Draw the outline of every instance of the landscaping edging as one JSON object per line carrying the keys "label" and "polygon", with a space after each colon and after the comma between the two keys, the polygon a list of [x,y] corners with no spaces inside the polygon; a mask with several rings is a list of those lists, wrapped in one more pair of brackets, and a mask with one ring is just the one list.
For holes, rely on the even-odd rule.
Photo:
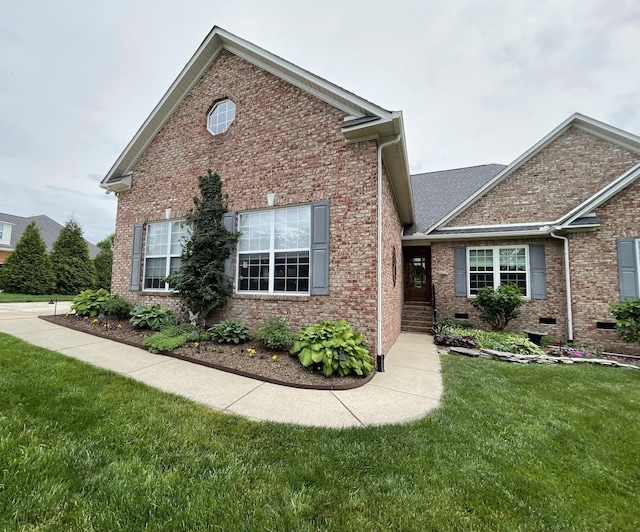
{"label": "landscaping edging", "polygon": [[[163,352],[162,355],[210,368],[276,385],[284,386],[301,389],[335,391],[355,389],[364,385],[372,379],[376,372],[375,368],[368,376],[355,379],[348,383],[328,384],[310,384],[280,380],[269,376],[243,371],[239,369],[191,357],[173,352]],[[57,325],[95,336],[141,349],[146,351],[145,347],[141,346],[139,341],[129,341],[125,338],[119,337],[114,337],[100,327],[94,329],[88,330],[84,327],[74,327],[72,321],[61,323],[56,318],[56,316],[46,315],[39,316],[39,318]]]}
{"label": "landscaping edging", "polygon": [[482,349],[478,350],[459,347],[450,347],[447,353],[452,354],[489,359],[522,364],[532,363],[543,364],[589,364],[621,368],[627,369],[640,370],[640,366],[631,364],[627,364],[612,360],[597,358],[576,358],[560,356],[559,357],[547,355],[526,355],[510,353],[488,349]]}

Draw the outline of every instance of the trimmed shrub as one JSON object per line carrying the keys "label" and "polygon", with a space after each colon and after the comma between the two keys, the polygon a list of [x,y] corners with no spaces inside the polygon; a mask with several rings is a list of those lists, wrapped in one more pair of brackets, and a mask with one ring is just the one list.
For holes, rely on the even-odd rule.
{"label": "trimmed shrub", "polygon": [[632,299],[611,305],[610,309],[612,314],[616,320],[616,328],[620,336],[627,342],[640,342],[640,298],[636,299]]}
{"label": "trimmed shrub", "polygon": [[208,331],[214,341],[221,343],[229,343],[238,344],[246,341],[249,337],[250,329],[244,322],[238,322],[230,320],[223,320],[216,325],[208,329]]}
{"label": "trimmed shrub", "polygon": [[134,309],[134,305],[126,299],[116,294],[111,294],[105,306],[104,313],[112,317],[119,318],[130,318],[132,310]]}
{"label": "trimmed shrub", "polygon": [[298,331],[296,340],[290,352],[298,357],[303,366],[307,367],[311,366],[321,370],[325,377],[329,377],[337,372],[339,376],[344,376],[354,373],[360,376],[367,376],[373,369],[373,360],[369,353],[364,339],[361,333],[354,332],[352,328],[344,319],[338,322],[325,321],[321,324],[313,325]]}
{"label": "trimmed shrub", "polygon": [[491,287],[484,287],[479,290],[475,299],[471,301],[472,306],[480,311],[480,319],[488,323],[494,331],[502,331],[510,321],[520,316],[520,308],[523,303],[523,299],[521,291],[516,285],[510,284],[502,284],[495,290]]}
{"label": "trimmed shrub", "polygon": [[111,285],[114,237],[115,238],[114,232],[103,240],[97,243],[97,246],[100,250],[93,260],[96,273],[96,289],[103,288],[110,291]]}
{"label": "trimmed shrub", "polygon": [[0,269],[0,289],[8,293],[37,295],[44,294],[52,294],[55,290],[55,278],[51,260],[47,252],[46,246],[36,222],[32,221],[26,227],[13,252],[9,254],[4,264]]}
{"label": "trimmed shrub", "polygon": [[291,348],[295,340],[295,334],[289,329],[287,317],[275,317],[270,319],[260,321],[256,327],[254,335],[255,339],[261,342],[266,347],[270,349],[287,351]]}
{"label": "trimmed shrub", "polygon": [[95,267],[89,256],[88,244],[84,239],[82,229],[75,220],[70,219],[63,227],[53,245],[51,256],[54,273],[56,277],[56,291],[60,294],[75,294],[95,286],[96,278]]}

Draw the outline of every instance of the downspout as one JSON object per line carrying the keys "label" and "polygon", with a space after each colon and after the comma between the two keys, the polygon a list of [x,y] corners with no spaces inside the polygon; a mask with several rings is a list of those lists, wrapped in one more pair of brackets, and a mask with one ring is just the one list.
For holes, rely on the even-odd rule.
{"label": "downspout", "polygon": [[568,341],[573,341],[573,324],[572,307],[571,286],[570,271],[569,248],[569,242],[567,237],[556,234],[553,232],[561,228],[556,227],[550,232],[550,236],[557,239],[563,240],[564,253],[565,275],[566,299],[568,330]]}
{"label": "downspout", "polygon": [[401,140],[403,134],[399,133],[394,139],[378,145],[377,154],[377,337],[376,341],[377,347],[376,351],[378,360],[378,371],[384,371],[384,355],[382,352],[382,316],[383,312],[382,305],[382,212],[382,196],[383,188],[382,181],[383,177],[382,166],[382,150],[387,147],[397,143]]}

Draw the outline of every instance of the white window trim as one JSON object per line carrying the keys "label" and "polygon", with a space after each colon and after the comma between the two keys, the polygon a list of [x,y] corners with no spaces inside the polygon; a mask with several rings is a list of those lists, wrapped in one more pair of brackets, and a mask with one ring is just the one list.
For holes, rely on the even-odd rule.
{"label": "white window trim", "polygon": [[525,300],[531,300],[531,270],[529,245],[524,244],[522,245],[481,246],[467,247],[466,252],[466,268],[467,298],[475,298],[477,294],[471,294],[471,280],[470,259],[470,252],[476,250],[493,250],[493,258],[494,290],[500,286],[499,252],[500,249],[525,249],[525,260],[526,268],[525,272],[517,272],[526,274],[526,287],[527,295],[522,297]]}
{"label": "white window trim", "polygon": [[143,248],[144,252],[143,261],[142,292],[175,292],[175,290],[169,287],[166,282],[164,288],[145,288],[146,281],[147,259],[159,258],[163,258],[167,259],[165,267],[165,277],[169,275],[170,266],[172,258],[180,257],[182,255],[171,255],[171,229],[167,235],[167,254],[161,255],[147,255],[146,251],[149,226],[153,225],[168,224],[170,225],[176,222],[185,222],[185,219],[173,219],[169,220],[157,221],[147,223],[145,229],[145,239],[143,243]]}
{"label": "white window trim", "polygon": [[[211,135],[217,136],[222,134],[226,132],[235,120],[236,107],[235,103],[230,98],[226,98],[220,101],[215,104],[211,110],[207,115],[207,129]],[[225,120],[223,123],[225,128],[220,131],[213,131],[211,124],[211,119],[222,104],[227,103],[225,102],[229,102],[233,107],[234,117],[230,120]]]}
{"label": "white window trim", "polygon": [[[306,297],[310,295],[311,291],[312,272],[311,269],[312,254],[311,249],[311,219],[312,213],[310,204],[302,204],[298,205],[291,205],[270,209],[260,209],[238,212],[238,230],[241,232],[239,220],[242,214],[266,212],[271,212],[270,250],[262,250],[240,251],[238,242],[236,257],[236,273],[234,281],[234,293],[242,295],[273,295],[291,297]],[[310,212],[310,223],[309,246],[305,248],[296,248],[277,250],[275,248],[275,213],[280,210],[284,210],[297,207],[308,207]],[[274,291],[275,267],[275,253],[294,253],[296,252],[307,252],[309,255],[309,288],[306,292]],[[269,254],[269,291],[263,291],[239,290],[239,275],[241,264],[241,255],[249,255],[251,254]]]}

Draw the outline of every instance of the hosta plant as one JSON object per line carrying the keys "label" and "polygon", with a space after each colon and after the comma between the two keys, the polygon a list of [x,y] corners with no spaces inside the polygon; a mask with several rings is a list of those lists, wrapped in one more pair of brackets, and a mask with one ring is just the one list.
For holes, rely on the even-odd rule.
{"label": "hosta plant", "polygon": [[214,326],[208,329],[208,331],[214,341],[221,343],[238,344],[244,342],[248,339],[250,331],[249,327],[243,322],[238,322],[230,320],[223,320]]}
{"label": "hosta plant", "polygon": [[131,313],[130,321],[133,326],[139,328],[147,328],[153,330],[158,331],[164,326],[177,324],[175,316],[171,310],[166,308],[161,307],[158,303],[154,305],[136,307]]}
{"label": "hosta plant", "polygon": [[335,322],[325,321],[321,324],[313,325],[298,331],[296,340],[290,352],[298,357],[304,367],[315,367],[321,371],[325,377],[329,377],[336,373],[340,376],[344,376],[354,373],[360,376],[367,376],[373,369],[373,360],[369,353],[364,339],[361,333],[354,332],[352,328],[345,320]]}
{"label": "hosta plant", "polygon": [[95,290],[88,289],[82,291],[79,295],[75,296],[72,303],[71,308],[78,316],[82,316],[95,317],[101,314],[103,314],[111,298],[111,296],[107,290],[103,289]]}

